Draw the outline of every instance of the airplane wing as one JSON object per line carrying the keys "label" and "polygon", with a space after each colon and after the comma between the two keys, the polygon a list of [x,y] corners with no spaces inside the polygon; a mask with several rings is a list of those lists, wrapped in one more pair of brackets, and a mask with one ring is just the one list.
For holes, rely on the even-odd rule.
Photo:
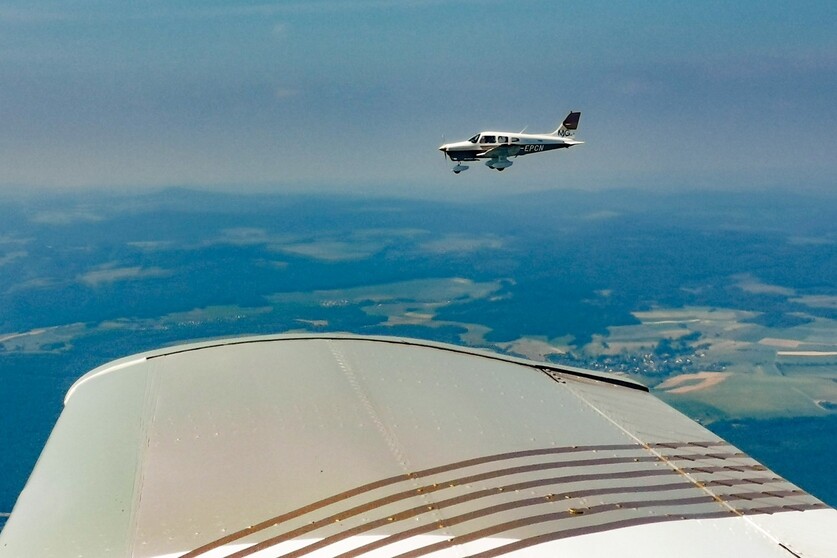
{"label": "airplane wing", "polygon": [[837,512],[651,395],[645,387],[627,378],[508,357],[451,345],[384,337],[288,335],[220,340],[159,350],[112,362],[85,375],[69,390],[63,411],[30,478],[0,536],[0,557],[257,557],[471,558],[567,556],[720,557],[837,557]]}
{"label": "airplane wing", "polygon": [[500,158],[517,156],[524,147],[520,145],[507,144],[503,144],[485,151],[478,154],[479,157]]}

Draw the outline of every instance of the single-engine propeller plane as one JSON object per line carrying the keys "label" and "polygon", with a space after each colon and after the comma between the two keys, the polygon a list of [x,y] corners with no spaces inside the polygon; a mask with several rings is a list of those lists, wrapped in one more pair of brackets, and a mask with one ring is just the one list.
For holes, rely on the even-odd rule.
{"label": "single-engine propeller plane", "polygon": [[500,172],[514,163],[508,158],[572,147],[585,142],[574,139],[581,113],[571,111],[558,129],[551,133],[541,134],[530,134],[509,132],[483,131],[464,141],[443,144],[439,148],[450,160],[457,163],[451,170],[456,174],[468,169],[468,165],[463,164],[464,161],[476,161],[480,159],[486,159],[485,165]]}

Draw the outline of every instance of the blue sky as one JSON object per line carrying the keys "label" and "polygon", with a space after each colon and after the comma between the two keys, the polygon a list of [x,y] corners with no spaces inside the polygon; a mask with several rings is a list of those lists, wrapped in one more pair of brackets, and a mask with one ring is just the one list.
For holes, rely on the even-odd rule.
{"label": "blue sky", "polygon": [[[572,2],[314,0],[278,2],[204,0],[191,2],[14,1],[0,3],[0,189],[188,186],[279,191],[317,189],[436,196],[449,191],[485,193],[554,188],[753,189],[768,187],[829,191],[837,179],[837,3],[824,1],[644,2],[639,5],[596,1]],[[583,111],[579,137],[588,143],[569,151],[519,159],[513,168],[501,174],[479,167],[454,178],[436,149],[443,139],[462,139],[483,128],[551,131],[570,109]]]}

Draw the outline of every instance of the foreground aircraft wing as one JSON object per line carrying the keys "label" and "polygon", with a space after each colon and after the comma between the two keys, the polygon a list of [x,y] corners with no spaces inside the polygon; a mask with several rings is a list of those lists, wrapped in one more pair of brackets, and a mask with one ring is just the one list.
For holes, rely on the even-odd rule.
{"label": "foreground aircraft wing", "polygon": [[625,378],[416,340],[331,335],[239,338],[169,348],[119,360],[86,374],[69,391],[62,414],[0,537],[0,557],[238,557],[474,557],[740,557],[780,558],[837,556],[837,512],[651,395],[643,386]]}

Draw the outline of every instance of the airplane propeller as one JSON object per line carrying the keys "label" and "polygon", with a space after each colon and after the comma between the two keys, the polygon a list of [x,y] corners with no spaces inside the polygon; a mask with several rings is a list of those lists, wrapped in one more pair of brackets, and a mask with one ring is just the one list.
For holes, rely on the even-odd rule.
{"label": "airplane propeller", "polygon": [[[450,159],[448,152],[445,150],[441,150],[443,154],[443,157],[446,162],[447,163]],[[442,138],[442,144],[440,145],[444,145],[447,143],[445,135],[443,133]]]}
{"label": "airplane propeller", "polygon": [[[454,162],[457,164],[451,169],[453,173],[458,175],[463,171],[469,169],[468,165],[463,165],[460,161],[452,159],[447,151],[448,150],[440,150],[443,152],[443,156],[446,162]],[[442,145],[446,145],[446,140],[444,134],[442,137]]]}

